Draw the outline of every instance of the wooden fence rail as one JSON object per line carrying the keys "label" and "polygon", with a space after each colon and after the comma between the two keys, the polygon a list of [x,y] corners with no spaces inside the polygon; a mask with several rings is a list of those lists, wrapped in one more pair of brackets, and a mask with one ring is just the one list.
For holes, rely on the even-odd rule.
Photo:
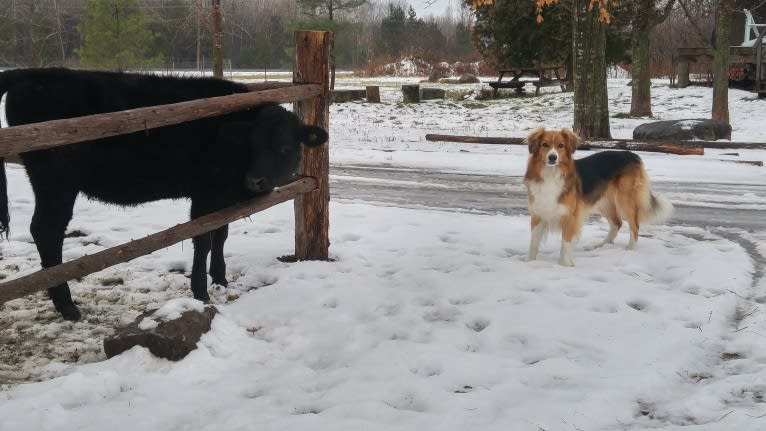
{"label": "wooden fence rail", "polygon": [[[315,125],[329,130],[329,54],[333,41],[332,32],[300,31],[295,33],[296,57],[293,83],[248,84],[249,89],[259,92],[243,93],[184,102],[12,127],[0,129],[0,157],[141,131],[239,111],[262,102],[295,103],[294,111],[305,124]],[[328,260],[329,231],[329,155],[328,144],[317,148],[304,148],[299,172],[304,178],[277,189],[273,192],[195,219],[157,233],[15,279],[0,283],[0,304],[15,299],[150,253],[189,238],[202,234],[280,203],[295,199],[295,247],[297,260]]]}
{"label": "wooden fence rail", "polygon": [[75,143],[103,138],[186,122],[198,119],[221,115],[245,109],[256,104],[268,101],[281,102],[293,102],[321,95],[322,85],[307,84],[276,89],[208,98],[185,102],[134,109],[112,113],[98,114],[75,118],[49,121],[0,129],[0,157]]}
{"label": "wooden fence rail", "polygon": [[316,188],[317,182],[312,178],[302,178],[265,195],[257,197],[224,209],[189,221],[146,237],[88,255],[5,282],[0,285],[0,304],[19,297],[58,285],[69,280],[75,279],[136,258],[207,232],[294,198],[302,193],[310,192]]}

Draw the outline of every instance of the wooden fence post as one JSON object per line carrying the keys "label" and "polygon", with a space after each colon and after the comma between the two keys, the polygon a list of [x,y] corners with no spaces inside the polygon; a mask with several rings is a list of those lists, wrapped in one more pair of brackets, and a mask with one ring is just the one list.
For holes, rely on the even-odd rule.
{"label": "wooden fence post", "polygon": [[[294,201],[295,217],[295,256],[297,260],[329,260],[329,203],[330,199],[329,184],[329,143],[317,148],[304,148],[298,174],[316,178],[318,185],[317,190],[299,195]],[[305,123],[321,127],[329,131],[329,111],[330,99],[329,76],[329,58],[334,36],[331,32],[316,31],[295,31],[296,58],[293,74],[293,82],[302,84],[311,83],[323,85],[323,91],[319,96],[294,104],[294,111]]]}
{"label": "wooden fence post", "polygon": [[678,78],[676,82],[676,88],[684,88],[688,87],[690,82],[689,71],[689,63],[681,60],[678,64],[677,68]]}

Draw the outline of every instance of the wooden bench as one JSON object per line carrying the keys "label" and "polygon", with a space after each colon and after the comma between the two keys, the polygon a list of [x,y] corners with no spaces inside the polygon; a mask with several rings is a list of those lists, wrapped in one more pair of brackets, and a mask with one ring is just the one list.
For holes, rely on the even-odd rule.
{"label": "wooden bench", "polygon": [[[559,67],[535,67],[533,68],[521,68],[505,69],[499,70],[499,76],[497,80],[488,83],[493,89],[493,97],[496,97],[499,89],[504,88],[511,88],[515,89],[517,94],[523,94],[525,84],[530,83],[536,87],[535,96],[539,95],[540,87],[559,86],[565,91],[567,80],[566,78],[561,78],[558,73]],[[509,74],[513,77],[509,80],[503,81],[503,78]],[[522,78],[530,78],[523,81]]]}
{"label": "wooden bench", "polygon": [[523,88],[527,81],[506,81],[504,82],[496,81],[494,82],[489,82],[489,84],[493,89],[493,97],[496,97],[499,89],[504,88],[512,88],[516,90],[516,92],[520,94],[524,92]]}

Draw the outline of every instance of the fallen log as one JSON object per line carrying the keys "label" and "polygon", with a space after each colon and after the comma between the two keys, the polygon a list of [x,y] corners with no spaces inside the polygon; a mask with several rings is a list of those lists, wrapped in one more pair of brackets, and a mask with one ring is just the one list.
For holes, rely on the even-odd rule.
{"label": "fallen log", "polygon": [[764,162],[763,161],[753,160],[727,160],[723,159],[720,161],[734,163],[751,165],[760,167],[764,166]]}
{"label": "fallen log", "polygon": [[[595,142],[634,143],[645,143],[697,148],[720,149],[766,149],[766,142],[743,142],[721,141],[683,141],[661,140],[641,140],[625,139],[595,140],[591,141],[586,139],[583,143]],[[525,145],[521,142],[526,138],[511,137],[484,137],[453,135],[427,134],[426,139],[431,141],[496,144],[509,145]]]}
{"label": "fallen log", "polygon": [[[578,149],[584,150],[597,149],[619,149],[637,151],[657,152],[681,155],[704,155],[704,148],[700,146],[688,144],[680,145],[676,142],[650,141],[639,141],[615,139],[613,140],[604,140],[582,141]],[[510,145],[526,145],[525,138],[501,137],[482,137],[450,135],[426,134],[426,140],[431,141],[438,141],[468,143]]]}
{"label": "fallen log", "polygon": [[582,150],[599,149],[615,149],[635,151],[656,152],[680,155],[704,155],[704,148],[696,146],[682,146],[671,143],[638,142],[630,141],[602,140],[596,141],[583,141],[577,148]]}

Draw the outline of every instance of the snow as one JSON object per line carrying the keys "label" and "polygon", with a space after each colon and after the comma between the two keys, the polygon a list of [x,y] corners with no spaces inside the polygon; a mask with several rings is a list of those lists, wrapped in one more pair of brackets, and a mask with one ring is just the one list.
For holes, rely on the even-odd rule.
{"label": "snow", "polygon": [[[766,321],[759,309],[766,300],[764,276],[765,232],[661,224],[644,227],[636,251],[626,251],[628,232],[620,232],[615,245],[586,251],[608,233],[607,222],[589,221],[574,252],[575,268],[557,266],[559,243],[553,236],[543,245],[537,261],[525,263],[530,232],[526,213],[503,215],[389,206],[364,201],[331,200],[331,262],[283,263],[274,258],[293,252],[293,205],[287,202],[232,225],[226,249],[230,287],[209,289],[220,312],[194,352],[178,363],[165,361],[138,347],[106,361],[100,342],[115,326],[129,322],[146,309],[159,307],[166,318],[196,306],[187,288],[192,248],[190,240],[70,283],[86,319],[78,324],[59,320],[42,294],[9,302],[0,309],[0,375],[5,384],[0,394],[0,430],[54,429],[335,430],[756,430],[766,428]],[[523,137],[536,127],[571,127],[571,96],[549,88],[542,96],[482,101],[434,101],[402,106],[397,86],[417,79],[343,78],[338,86],[381,85],[382,104],[348,103],[331,107],[331,162],[334,167],[366,165],[507,176],[509,188],[520,189],[528,151],[522,147],[425,142],[425,133]],[[67,260],[172,226],[188,217],[187,202],[157,202],[125,209],[79,199],[63,252]],[[737,149],[738,157],[725,150],[707,150],[704,157],[641,153],[654,184],[672,181],[764,185],[766,169],[722,160],[765,160],[766,151]],[[7,166],[12,215],[11,238],[2,244],[1,274],[10,278],[36,270],[39,264],[28,226],[35,202],[21,166]],[[654,82],[654,119],[611,119],[614,137],[628,137],[635,126],[645,121],[709,117],[710,88],[669,89],[664,81]],[[745,92],[730,90],[734,141],[766,141],[761,123],[766,116],[766,103]],[[766,210],[766,197],[744,190],[740,195],[707,197],[676,191],[667,195],[675,204],[745,208]],[[611,80],[609,89],[611,115],[629,110],[630,90],[623,80]],[[482,85],[443,88],[472,95]],[[333,173],[331,183],[345,176]]]}
{"label": "snow", "polygon": [[204,312],[205,304],[200,301],[190,298],[176,298],[168,301],[153,313],[149,316],[142,319],[138,326],[142,330],[148,330],[156,328],[160,322],[174,320],[180,318],[185,311],[193,311]]}

